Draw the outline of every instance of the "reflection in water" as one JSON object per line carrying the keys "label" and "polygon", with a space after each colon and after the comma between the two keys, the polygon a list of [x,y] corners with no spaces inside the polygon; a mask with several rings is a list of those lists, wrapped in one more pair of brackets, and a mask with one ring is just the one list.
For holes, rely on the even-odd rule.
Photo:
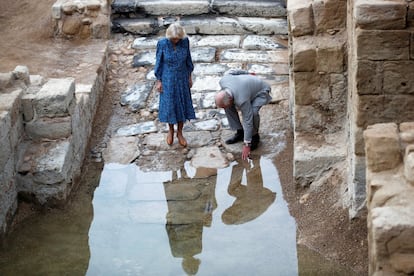
{"label": "reflection in water", "polygon": [[[260,159],[256,158],[249,161],[244,161],[232,167],[232,171],[231,180],[228,189],[228,194],[237,198],[232,205],[232,206],[225,210],[222,215],[222,219],[225,224],[243,224],[256,218],[266,211],[269,206],[275,201],[276,194],[267,188],[263,186],[262,172],[260,166]],[[246,185],[242,185],[243,177],[245,177],[246,181]]]}
{"label": "reflection in water", "polygon": [[[193,256],[202,253],[202,234],[204,226],[211,226],[212,218],[212,212],[216,205],[215,194],[215,176],[201,180],[195,181],[189,178],[176,178],[171,181],[164,183],[165,192],[168,205],[168,209],[166,226],[172,255],[177,258],[183,258],[182,263],[183,270],[189,275],[193,275],[197,274],[201,261]],[[209,171],[208,175],[211,175],[211,170],[202,169],[197,171],[196,176],[205,175],[206,171]]]}
{"label": "reflection in water", "polygon": [[254,160],[252,164],[233,162],[230,167],[213,172],[192,168],[187,162],[182,170],[175,172],[143,172],[134,165],[107,164],[102,173],[100,184],[95,192],[93,201],[94,217],[89,234],[89,241],[91,256],[87,275],[180,275],[184,273],[188,275],[263,275],[297,275],[296,236],[296,226],[282,197],[275,202],[276,194],[282,195],[277,171],[271,161],[263,158]]}
{"label": "reflection in water", "polygon": [[314,271],[324,272],[317,275],[353,275],[341,273],[339,268],[324,260],[298,248],[298,254],[307,256],[298,260],[310,260],[298,269],[295,221],[290,215],[280,187],[278,172],[270,160],[263,158],[254,161],[250,165],[234,162],[228,167],[217,171],[196,169],[186,163],[180,172],[143,172],[135,165],[106,164],[103,170],[100,166],[90,167],[77,195],[65,209],[54,209],[44,214],[26,220],[17,230],[10,234],[4,245],[0,247],[0,275],[195,275],[313,275]]}

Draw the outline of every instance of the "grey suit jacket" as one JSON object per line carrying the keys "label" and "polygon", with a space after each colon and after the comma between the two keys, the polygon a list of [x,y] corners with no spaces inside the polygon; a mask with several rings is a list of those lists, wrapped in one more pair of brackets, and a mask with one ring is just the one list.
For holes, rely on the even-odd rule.
{"label": "grey suit jacket", "polygon": [[259,78],[259,77],[248,74],[242,74],[236,75],[228,74],[223,76],[219,83],[222,89],[228,89],[233,97],[236,108],[240,110],[242,114],[242,123],[244,130],[244,139],[247,141],[251,141],[253,126],[253,108],[258,108],[270,102],[271,98],[269,94],[271,89],[269,84]]}

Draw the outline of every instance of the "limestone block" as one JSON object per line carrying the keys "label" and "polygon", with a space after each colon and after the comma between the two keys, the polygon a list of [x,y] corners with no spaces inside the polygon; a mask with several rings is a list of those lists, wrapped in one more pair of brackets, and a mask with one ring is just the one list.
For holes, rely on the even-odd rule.
{"label": "limestone block", "polygon": [[[200,34],[221,35],[226,34],[231,35],[242,34],[246,34],[250,32],[246,28],[240,24],[239,20],[233,18],[223,17],[205,17],[194,17],[184,18],[180,21],[182,24],[187,34]],[[244,23],[247,24],[248,22]]]}
{"label": "limestone block", "polygon": [[258,63],[288,63],[288,52],[285,50],[263,51],[249,51],[237,49],[227,49],[222,52],[220,56],[220,60],[226,62],[245,62],[249,63],[253,62]]}
{"label": "limestone block", "polygon": [[293,85],[295,93],[294,92],[295,98],[295,105],[310,105],[316,101],[317,99],[318,92],[321,79],[320,75],[314,72],[294,72],[293,75]]}
{"label": "limestone block", "polygon": [[169,1],[167,6],[164,1],[136,1],[136,9],[142,9],[144,13],[148,14],[157,15],[184,15],[203,14],[207,14],[209,11],[210,2],[206,0],[200,0],[196,1]]}
{"label": "limestone block", "polygon": [[302,37],[292,39],[292,54],[293,72],[311,72],[316,71],[316,60],[317,54],[316,50],[317,46],[314,41],[315,37],[311,36],[300,36]]}
{"label": "limestone block", "polygon": [[72,123],[71,116],[64,117],[57,117],[53,118],[45,117],[38,118],[38,119],[31,122],[25,123],[25,129],[26,133],[32,140],[36,141],[40,141],[44,139],[48,139],[53,140],[57,139],[66,138],[70,136],[72,132]]}
{"label": "limestone block", "polygon": [[4,93],[0,94],[0,111],[6,111],[10,112],[11,125],[13,126],[17,121],[21,119],[20,110],[21,102],[21,98],[23,93],[23,89],[17,89],[9,93]]}
{"label": "limestone block", "polygon": [[103,151],[103,157],[106,164],[111,163],[125,164],[129,164],[135,160],[139,156],[140,152],[138,146],[139,138],[135,136],[131,136],[129,137],[112,137],[107,148]]}
{"label": "limestone block", "polygon": [[367,166],[371,171],[375,172],[393,169],[401,163],[401,157],[399,140],[398,129],[396,123],[389,123],[387,124],[378,124],[370,126],[364,131],[364,136],[366,147],[365,147],[367,162]]}
{"label": "limestone block", "polygon": [[353,16],[357,27],[365,29],[390,30],[399,29],[403,29],[406,27],[407,5],[406,1],[402,0],[356,0],[355,3]]}
{"label": "limestone block", "polygon": [[379,173],[367,172],[367,203],[370,209],[381,207],[385,206],[389,204],[390,199],[397,197],[402,194],[407,190],[407,186],[401,174],[392,173],[378,172]]}
{"label": "limestone block", "polygon": [[9,73],[0,73],[0,93],[7,88],[12,87],[14,78],[12,72],[7,72]]}
{"label": "limestone block", "polygon": [[11,219],[14,215],[17,209],[17,194],[16,183],[14,179],[14,158],[9,160],[4,168],[0,172],[0,236],[4,236],[2,235],[5,234],[9,227],[8,223],[11,222]]}
{"label": "limestone block", "polygon": [[[302,186],[306,186],[310,184],[315,180],[319,178],[328,170],[336,166],[335,165],[344,161],[346,154],[346,148],[344,143],[338,142],[338,140],[342,141],[343,133],[339,133],[323,136],[319,136],[312,133],[307,135],[302,133],[303,134],[296,133],[295,137],[294,156],[294,175],[296,184]],[[323,141],[323,146],[320,145]]]}
{"label": "limestone block", "polygon": [[350,173],[348,176],[348,192],[350,196],[350,201],[349,214],[350,218],[354,218],[359,216],[362,210],[366,205],[366,177],[366,158],[363,156],[359,156],[352,154],[352,158],[349,158],[350,166]]}
{"label": "limestone block", "polygon": [[41,183],[49,185],[58,184],[58,183],[70,181],[71,177],[70,172],[71,164],[73,156],[72,156],[70,140],[66,139],[67,140],[56,141],[47,143],[43,143],[37,146],[38,151],[32,168],[33,180],[38,183]]}
{"label": "limestone block", "polygon": [[414,61],[400,61],[398,62],[390,61],[388,62],[384,62],[383,72],[384,80],[383,89],[386,94],[414,94]]}
{"label": "limestone block", "polygon": [[323,116],[319,110],[312,106],[309,105],[305,106],[296,106],[295,111],[295,131],[301,132],[302,130],[306,133],[320,133],[321,131],[326,125],[325,125]]}
{"label": "limestone block", "polygon": [[[413,206],[408,206],[405,208],[401,208],[401,206],[385,206],[371,209],[371,214],[372,220],[371,224],[372,238],[371,250],[373,255],[376,256],[376,262],[378,267],[386,267],[388,263],[396,270],[407,274],[412,273],[412,265],[407,265],[407,258],[412,259],[414,230],[414,210]],[[399,255],[404,253],[404,256]]]}
{"label": "limestone block", "polygon": [[121,32],[125,31],[134,34],[141,35],[145,35],[154,34],[160,30],[156,21],[157,20],[144,18],[145,19],[114,19],[112,22],[112,30]]}
{"label": "limestone block", "polygon": [[281,1],[235,1],[227,0],[225,1],[212,1],[212,8],[216,13],[234,15],[252,17],[258,16],[267,17],[281,17],[286,16],[286,10]]}
{"label": "limestone block", "polygon": [[409,31],[401,31],[397,30],[389,31],[369,31],[358,29],[356,31],[356,43],[357,59],[378,60],[408,60],[410,56],[409,52],[410,48],[410,35]]}
{"label": "limestone block", "polygon": [[345,44],[342,38],[344,37],[338,35],[334,37],[329,37],[325,36],[316,38],[318,44],[317,49],[317,72],[336,73],[340,73],[344,72],[345,54]]}
{"label": "limestone block", "polygon": [[363,95],[382,94],[382,75],[380,63],[366,60],[358,60],[356,63],[356,69],[355,84],[359,95]]}
{"label": "limestone block", "polygon": [[336,30],[341,28],[345,28],[346,23],[347,11],[347,0],[314,0],[312,5],[316,32],[320,33],[328,31],[334,29]]}
{"label": "limestone block", "polygon": [[62,6],[65,1],[66,0],[57,0],[52,6],[52,15],[53,19],[54,19],[58,20],[62,18]]}
{"label": "limestone block", "polygon": [[77,16],[73,15],[73,16],[67,16],[63,22],[62,30],[63,34],[68,35],[73,35],[71,36],[78,34],[81,28],[82,24],[81,18]]}
{"label": "limestone block", "polygon": [[312,0],[289,0],[287,4],[288,14],[288,18],[290,26],[290,33],[295,37],[312,34],[314,30],[313,28],[314,24],[313,19],[313,15]]}
{"label": "limestone block", "polygon": [[288,29],[287,20],[283,18],[274,18],[268,19],[270,18],[256,17],[238,17],[237,19],[241,27],[246,30],[250,33],[254,33],[260,35],[271,35],[275,34],[280,35],[284,35],[288,34]]}
{"label": "limestone block", "polygon": [[386,100],[391,101],[383,95],[364,95],[360,96],[356,102],[354,113],[356,116],[356,122],[358,127],[366,128],[369,124],[370,125],[383,122],[387,122],[395,120],[400,109],[401,108],[397,108],[392,114],[387,113],[386,108],[389,103],[387,104]]}
{"label": "limestone block", "polygon": [[396,253],[391,255],[390,260],[391,265],[394,267],[397,272],[402,272],[406,274],[407,275],[414,273],[414,256],[413,249],[411,253]]}
{"label": "limestone block", "polygon": [[364,129],[360,127],[356,126],[354,126],[351,131],[350,136],[353,137],[353,146],[354,154],[358,155],[359,156],[364,156],[365,154],[365,143],[363,137],[363,133]]}
{"label": "limestone block", "polygon": [[73,78],[56,79],[52,78],[47,81],[36,95],[34,102],[35,110],[37,115],[40,116],[52,117],[59,116],[67,116],[69,113],[69,108],[71,104],[74,97],[75,87],[75,83]]}
{"label": "limestone block", "polygon": [[411,121],[414,116],[414,95],[385,95],[384,100],[385,100],[383,108],[382,113],[383,122],[389,122],[393,121],[398,122]]}
{"label": "limestone block", "polygon": [[23,120],[27,122],[32,120],[34,117],[34,110],[33,101],[35,97],[35,94],[31,94],[25,93],[27,94],[23,94],[21,100],[21,105],[23,116]]}
{"label": "limestone block", "polygon": [[3,169],[8,161],[11,157],[12,152],[11,149],[10,133],[11,129],[11,123],[10,112],[4,111],[0,111],[0,171],[3,171]]}
{"label": "limestone block", "polygon": [[29,70],[27,66],[19,65],[17,66],[16,66],[12,73],[13,73],[14,79],[23,81],[26,85],[29,85],[30,83],[30,77]]}
{"label": "limestone block", "polygon": [[403,143],[414,143],[414,122],[406,122],[400,124],[400,138]]}
{"label": "limestone block", "polygon": [[413,185],[414,185],[414,145],[410,145],[406,147],[404,162],[404,174],[407,180]]}
{"label": "limestone block", "polygon": [[106,39],[110,37],[111,30],[110,25],[111,27],[111,24],[108,18],[108,16],[100,14],[92,23],[92,31],[91,29],[92,34],[91,34],[93,38],[100,39]]}
{"label": "limestone block", "polygon": [[84,159],[87,145],[91,132],[92,128],[93,117],[94,111],[95,106],[91,106],[91,94],[87,93],[76,93],[76,105],[74,113],[72,117],[72,138],[71,136],[73,147],[73,155],[74,157],[72,163],[73,170],[75,171],[79,170],[82,163]]}

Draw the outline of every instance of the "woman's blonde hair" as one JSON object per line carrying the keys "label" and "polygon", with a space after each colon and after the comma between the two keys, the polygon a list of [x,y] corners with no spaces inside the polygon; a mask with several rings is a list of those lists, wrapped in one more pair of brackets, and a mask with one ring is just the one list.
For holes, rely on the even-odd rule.
{"label": "woman's blonde hair", "polygon": [[173,23],[167,28],[166,33],[166,37],[169,39],[175,39],[173,38],[183,39],[186,35],[184,28],[178,23]]}

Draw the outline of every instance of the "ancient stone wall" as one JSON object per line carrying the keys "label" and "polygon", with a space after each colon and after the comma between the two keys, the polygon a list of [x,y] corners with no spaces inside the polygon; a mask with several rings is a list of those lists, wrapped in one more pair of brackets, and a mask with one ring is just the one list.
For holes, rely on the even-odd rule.
{"label": "ancient stone wall", "polygon": [[290,60],[291,72],[290,76],[291,102],[293,113],[295,142],[294,153],[294,170],[295,180],[298,185],[307,186],[328,171],[339,162],[344,162],[346,154],[345,139],[347,80],[347,63],[346,48],[347,35],[345,30],[346,24],[346,0],[289,0],[288,5],[288,13],[290,46]]}
{"label": "ancient stone wall", "polygon": [[[64,202],[75,184],[80,172],[90,134],[93,119],[99,98],[102,93],[106,76],[106,69],[97,70],[93,83],[84,84],[76,83],[74,78],[52,78],[48,79],[38,75],[30,75],[27,67],[18,65],[14,71],[0,74],[0,194],[0,237],[5,234],[17,207],[17,197],[27,198],[42,205],[56,205]],[[103,52],[102,66],[106,66],[107,58]]]}
{"label": "ancient stone wall", "polygon": [[57,0],[52,7],[52,14],[55,24],[54,30],[57,37],[72,38],[78,38],[85,39],[90,38],[105,39],[110,37],[110,9],[112,0]]}
{"label": "ancient stone wall", "polygon": [[[414,33],[412,29],[414,14],[414,2],[403,0],[386,1],[382,0],[320,1],[310,0],[302,1],[290,0],[288,4],[291,46],[290,53],[292,102],[295,128],[295,179],[298,184],[305,185],[319,178],[336,163],[346,160],[344,167],[346,178],[350,217],[357,217],[366,206],[368,211],[370,275],[406,275],[414,272],[414,242],[413,193],[412,176],[413,172],[414,124],[409,122],[414,118],[414,54]],[[325,80],[327,75],[347,78],[341,85],[332,86]],[[324,64],[334,64],[343,58],[347,59],[342,72],[338,70],[340,66],[329,66],[330,70],[322,70]],[[333,56],[317,54],[333,43],[337,46]],[[321,119],[326,110],[334,110],[340,113],[330,117],[335,123]],[[346,147],[342,160],[340,155],[328,154],[327,150],[338,150],[343,142]],[[335,148],[329,145],[334,132],[343,133]],[[324,94],[320,91],[326,91],[331,98],[323,104]],[[320,142],[311,144],[308,140],[321,136]],[[330,14],[327,20],[316,19],[322,14]],[[325,28],[320,27],[321,22],[325,23]],[[307,135],[310,139],[303,139]]]}
{"label": "ancient stone wall", "polygon": [[393,123],[379,124],[368,126],[364,133],[367,170],[366,168],[367,182],[368,229],[369,251],[369,269],[370,275],[412,275],[414,271],[414,155],[414,122],[397,124]]}
{"label": "ancient stone wall", "polygon": [[355,0],[350,2],[349,11],[350,16],[348,21],[350,37],[349,68],[349,128],[350,134],[349,163],[350,171],[348,183],[352,198],[352,210],[355,214],[365,205],[365,158],[364,143],[362,132],[371,124],[393,122],[399,123],[412,120],[414,116],[414,89],[413,74],[414,70],[413,49],[413,31],[411,27],[414,11],[414,2],[403,0],[392,1],[374,0]]}

